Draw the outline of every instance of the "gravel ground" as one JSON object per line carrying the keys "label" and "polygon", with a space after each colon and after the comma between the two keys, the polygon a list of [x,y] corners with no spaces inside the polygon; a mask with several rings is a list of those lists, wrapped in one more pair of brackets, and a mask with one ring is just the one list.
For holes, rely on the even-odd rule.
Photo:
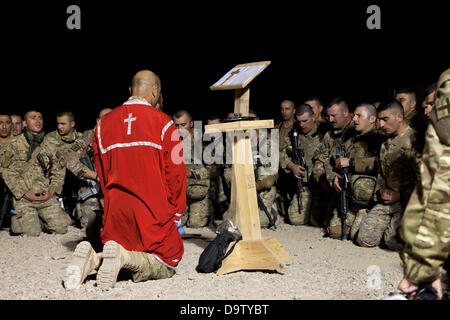
{"label": "gravel ground", "polygon": [[[184,239],[185,253],[174,277],[162,280],[133,283],[128,275],[122,273],[114,289],[103,291],[96,286],[95,274],[91,274],[80,290],[66,291],[62,285],[66,267],[70,262],[72,253],[77,243],[84,239],[84,231],[71,226],[68,233],[64,235],[52,235],[43,233],[38,237],[10,236],[7,230],[0,231],[0,299],[79,300],[123,299],[150,300],[159,299],[170,300],[197,299],[208,300],[212,299],[289,300],[359,300],[363,299],[378,300],[395,291],[398,283],[402,277],[401,263],[398,253],[378,248],[361,248],[350,242],[323,238],[321,229],[305,226],[293,226],[281,223],[276,230],[262,230],[263,237],[275,237],[294,259],[286,263],[286,267],[278,272],[252,271],[241,271],[219,276],[213,273],[201,274],[195,271],[199,256],[208,243],[215,235],[211,228],[195,229],[185,228],[188,235],[202,235]],[[375,278],[377,270],[380,276]]]}

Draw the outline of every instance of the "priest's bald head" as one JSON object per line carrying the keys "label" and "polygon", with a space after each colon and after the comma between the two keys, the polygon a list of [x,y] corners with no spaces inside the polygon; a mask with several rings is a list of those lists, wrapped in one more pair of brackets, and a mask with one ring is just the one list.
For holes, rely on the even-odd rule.
{"label": "priest's bald head", "polygon": [[152,106],[156,106],[160,96],[161,92],[161,83],[159,78],[156,74],[149,70],[143,70],[136,73],[132,80],[131,85],[129,89],[132,96],[138,96],[143,98],[147,100]]}

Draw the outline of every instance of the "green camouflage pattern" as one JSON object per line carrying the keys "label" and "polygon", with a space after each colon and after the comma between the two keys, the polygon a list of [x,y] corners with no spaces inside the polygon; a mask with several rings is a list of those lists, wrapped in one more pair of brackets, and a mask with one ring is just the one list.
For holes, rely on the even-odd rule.
{"label": "green camouflage pattern", "polygon": [[341,146],[345,146],[346,151],[350,153],[350,147],[354,142],[353,140],[356,135],[353,120],[342,130],[328,131],[324,136],[322,141],[316,150],[313,159],[314,164],[312,177],[316,182],[320,181],[322,176],[325,176],[328,183],[332,186],[335,175],[334,167],[331,160],[337,158],[336,147]]}
{"label": "green camouflage pattern", "polygon": [[39,192],[43,190],[53,190],[57,194],[61,194],[64,182],[65,172],[65,162],[63,154],[57,151],[55,147],[44,140],[40,146],[40,151],[35,162],[31,164],[26,172],[22,172],[26,168],[28,161],[32,161],[28,157],[29,145],[23,133],[11,139],[5,150],[2,162],[3,174],[4,180],[16,199],[21,199],[26,192],[33,191]]}
{"label": "green camouflage pattern", "polygon": [[383,238],[383,240],[387,247],[393,250],[401,250],[402,245],[398,236],[398,229],[402,212],[402,208],[400,202],[398,202],[391,205],[377,204],[371,209],[360,223],[357,241],[360,246],[367,247],[371,247],[378,246]]}
{"label": "green camouflage pattern", "polygon": [[34,204],[24,198],[18,200],[14,200],[14,204],[15,212],[11,219],[11,232],[14,234],[23,234],[29,236],[39,236],[41,230],[51,233],[64,234],[67,232],[67,228],[70,222],[70,218],[66,212],[61,207],[60,203],[54,195],[50,199],[43,203],[38,204]]}
{"label": "green camouflage pattern", "polygon": [[379,155],[377,183],[375,192],[381,189],[390,189],[396,192],[400,192],[400,201],[403,208],[405,207],[420,175],[421,149],[416,140],[416,133],[409,125],[400,135],[388,138],[381,146]]}
{"label": "green camouflage pattern", "polygon": [[413,283],[429,283],[439,278],[443,265],[448,258],[450,247],[450,146],[442,144],[433,125],[429,124],[427,131],[420,169],[421,174],[417,185],[409,201],[401,222],[399,233],[405,244],[404,248],[400,255],[403,262],[404,274],[407,279]]}
{"label": "green camouflage pattern", "polygon": [[215,165],[205,165],[202,160],[201,163],[195,163],[194,158],[194,138],[192,137],[189,139],[184,139],[182,140],[186,165],[186,169],[191,172],[191,177],[187,178],[187,188],[186,186],[187,203],[186,210],[183,214],[181,220],[181,224],[193,228],[200,228],[206,226],[214,213],[212,202],[210,198],[210,172]]}
{"label": "green camouflage pattern", "polygon": [[132,271],[132,278],[134,283],[150,280],[155,280],[164,279],[172,277],[175,273],[174,269],[168,267],[160,262],[152,255],[148,253],[142,252],[131,251],[129,253],[132,264],[140,267]]}
{"label": "green camouflage pattern", "polygon": [[[303,225],[311,222],[311,208],[319,208],[316,206],[312,207],[313,197],[310,189],[306,184],[310,184],[315,183],[311,177],[314,164],[313,157],[323,138],[322,130],[320,129],[325,125],[317,123],[313,129],[305,135],[299,131],[298,140],[299,147],[303,149],[307,170],[307,174],[303,179],[304,186],[301,195],[303,210],[299,210],[297,189],[295,191],[288,208],[288,214],[289,222],[293,225]],[[280,150],[280,166],[287,174],[291,174],[291,171],[286,167],[292,160],[293,153],[292,142],[288,134],[281,143]],[[320,192],[320,188],[316,188],[315,192]]]}

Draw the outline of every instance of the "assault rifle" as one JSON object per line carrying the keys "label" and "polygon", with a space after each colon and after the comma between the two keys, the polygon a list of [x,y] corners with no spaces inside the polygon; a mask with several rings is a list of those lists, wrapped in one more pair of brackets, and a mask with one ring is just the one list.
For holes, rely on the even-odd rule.
{"label": "assault rifle", "polygon": [[[292,162],[295,164],[302,166],[305,170],[305,174],[306,180],[308,177],[308,171],[304,157],[304,150],[298,146],[298,134],[296,130],[293,130],[292,139],[293,137],[292,146],[293,153]],[[297,191],[298,209],[300,214],[303,209],[302,198],[302,192],[304,191],[303,187],[303,177],[300,178],[297,178]]]}
{"label": "assault rifle", "polygon": [[6,185],[1,177],[0,178],[0,229],[2,228],[3,222],[6,216],[7,219],[9,214],[10,215],[13,208],[12,203],[12,195],[10,191]]}
{"label": "assault rifle", "polygon": [[[344,240],[346,236],[346,219],[349,206],[350,192],[351,194],[349,176],[350,168],[346,167],[341,169],[339,173],[341,177],[339,180],[339,184],[342,190],[340,193],[340,210],[342,215],[341,219],[342,219],[341,225],[342,224],[341,240]],[[341,156],[345,156],[346,150],[344,145],[336,147],[336,160]]]}
{"label": "assault rifle", "polygon": [[[90,179],[86,179],[89,186],[88,188],[79,195],[80,200],[84,201],[91,197],[96,196],[98,200],[100,208],[103,210],[102,205],[100,199],[102,195],[100,184],[95,180]],[[87,155],[86,155],[81,158],[80,159],[81,164],[82,163],[91,170],[95,172],[95,168],[89,156]]]}

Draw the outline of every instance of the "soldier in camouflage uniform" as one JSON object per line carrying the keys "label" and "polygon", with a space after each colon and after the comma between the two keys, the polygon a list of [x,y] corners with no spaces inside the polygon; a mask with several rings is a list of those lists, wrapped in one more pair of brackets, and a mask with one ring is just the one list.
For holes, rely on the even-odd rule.
{"label": "soldier in camouflage uniform", "polygon": [[5,114],[0,114],[0,164],[3,157],[4,151],[7,145],[11,138],[12,127],[12,123],[11,118],[9,115]]}
{"label": "soldier in camouflage uniform", "polygon": [[23,133],[13,138],[6,148],[2,162],[2,172],[4,180],[14,197],[14,205],[15,213],[11,220],[11,232],[15,234],[23,234],[31,236],[38,236],[41,231],[41,225],[44,230],[53,233],[66,233],[69,222],[69,216],[65,213],[57,199],[56,194],[61,194],[65,175],[65,164],[63,154],[55,151],[48,143],[44,142],[43,122],[41,113],[36,111],[28,111],[25,115],[26,128]]}
{"label": "soldier in camouflage uniform", "polygon": [[450,110],[450,69],[448,69],[439,77],[434,107],[430,114],[431,122],[428,126],[420,171],[419,181],[409,201],[399,228],[400,235],[405,243],[404,250],[399,254],[403,262],[404,278],[399,285],[400,290],[407,293],[417,290],[419,284],[431,283],[432,287],[437,291],[438,298],[442,299],[442,291],[440,278],[442,267],[449,257],[450,245],[450,140],[449,130],[450,126],[449,120]]}
{"label": "soldier in camouflage uniform", "polygon": [[[336,169],[349,168],[350,191],[349,204],[346,220],[346,228],[352,239],[355,239],[360,223],[370,209],[373,205],[373,199],[376,181],[375,166],[374,162],[379,151],[384,136],[379,134],[375,126],[376,120],[376,110],[374,106],[370,104],[364,103],[355,108],[353,119],[357,135],[351,139],[351,142],[344,155],[336,159]],[[334,238],[340,238],[342,233],[342,224],[339,207],[333,212],[333,217],[327,229],[328,234]],[[334,188],[338,193],[342,191],[339,181],[340,175],[336,174],[333,183]],[[372,165],[372,170],[367,170],[368,165]]]}
{"label": "soldier in camouflage uniform", "polygon": [[[322,125],[316,118],[315,114],[311,106],[307,104],[302,104],[296,108],[296,118],[298,122],[295,123],[289,136],[286,136],[280,147],[281,151],[280,156],[280,167],[287,173],[292,173],[296,179],[303,179],[303,187],[301,193],[301,203],[304,209],[299,212],[298,197],[298,192],[295,193],[288,209],[289,222],[294,225],[310,224],[316,226],[320,225],[318,220],[319,212],[311,211],[312,208],[321,208],[316,204],[320,199],[320,189],[311,177],[313,165],[313,157],[316,150],[322,140],[323,136],[320,128]],[[306,168],[292,162],[293,150],[292,146],[293,142],[292,133],[294,129],[298,134],[298,148],[303,149]]]}
{"label": "soldier in camouflage uniform", "polygon": [[[87,177],[91,179],[96,179],[96,173],[90,170],[79,161],[77,156],[72,154],[70,150],[78,151],[78,145],[76,141],[82,138],[83,134],[79,132],[75,129],[75,121],[73,113],[69,111],[63,111],[58,113],[56,118],[57,122],[57,130],[51,132],[46,135],[44,141],[53,148],[52,152],[56,153],[58,151],[64,155],[66,166],[66,174],[63,192],[66,201],[65,206],[69,213],[70,214],[74,209],[78,192],[80,188],[80,183],[81,179]],[[85,221],[81,217],[80,221],[82,226],[85,227]],[[73,162],[71,158],[75,159]]]}
{"label": "soldier in camouflage uniform", "polygon": [[194,132],[193,122],[190,114],[184,110],[180,110],[173,116],[173,120],[182,138],[183,148],[185,160],[185,164],[187,169],[187,185],[186,189],[187,195],[187,207],[181,218],[181,226],[185,225],[192,228],[198,228],[205,227],[209,222],[214,213],[209,191],[210,185],[210,176],[211,166],[203,164],[202,153],[198,155],[195,146],[196,142],[201,144],[203,149],[201,136],[201,132]]}
{"label": "soldier in camouflage uniform", "polygon": [[312,177],[322,188],[328,195],[328,206],[323,214],[324,216],[324,225],[328,225],[330,221],[330,217],[337,206],[338,193],[332,187],[336,174],[335,161],[338,157],[336,147],[344,146],[346,150],[351,150],[350,146],[354,143],[353,139],[357,135],[347,103],[339,97],[332,100],[326,112],[333,130],[327,132],[324,136],[322,142],[318,147],[314,155],[313,160],[314,164]]}
{"label": "soldier in camouflage uniform", "polygon": [[[102,210],[103,206],[103,196],[92,196],[84,200],[80,197],[85,191],[91,187],[87,179],[93,180],[98,182],[98,176],[95,167],[93,157],[93,143],[94,129],[89,129],[84,131],[81,138],[77,139],[75,143],[69,152],[71,155],[66,156],[67,168],[80,179],[80,187],[78,191],[78,196],[76,204],[76,211],[82,227],[86,227],[91,218],[95,217],[98,212]],[[94,170],[90,170],[86,165],[81,162],[82,157],[89,157]],[[97,121],[104,115],[113,110],[110,108],[105,108],[100,111]]]}
{"label": "soldier in camouflage uniform", "polygon": [[[9,190],[5,184],[2,177],[1,172],[1,165],[0,167],[0,229],[4,227],[4,226],[8,227],[9,225],[10,210],[12,209],[12,196]],[[4,152],[8,143],[11,139],[12,129],[12,121],[10,116],[6,114],[0,114],[0,165],[3,158]]]}
{"label": "soldier in camouflage uniform", "polygon": [[[292,129],[292,127],[295,122],[295,103],[290,100],[285,100],[281,102],[280,111],[282,117],[282,121],[274,125],[274,129],[279,131],[279,145],[280,149],[279,151],[281,154],[281,146]],[[285,170],[280,167],[279,170],[279,177],[277,187],[277,198],[281,208],[280,213],[286,217],[289,205],[292,199],[294,193],[288,186],[292,180]]]}
{"label": "soldier in camouflage uniform", "polygon": [[379,245],[382,239],[387,247],[393,250],[401,250],[402,244],[397,233],[399,223],[406,205],[417,181],[419,175],[420,153],[422,148],[416,139],[416,132],[406,124],[403,115],[403,109],[399,102],[395,100],[380,106],[377,110],[379,128],[388,138],[381,146],[378,161],[378,172],[375,193],[376,205],[367,213],[366,217],[362,220],[357,238],[359,245],[367,247],[371,247]]}

